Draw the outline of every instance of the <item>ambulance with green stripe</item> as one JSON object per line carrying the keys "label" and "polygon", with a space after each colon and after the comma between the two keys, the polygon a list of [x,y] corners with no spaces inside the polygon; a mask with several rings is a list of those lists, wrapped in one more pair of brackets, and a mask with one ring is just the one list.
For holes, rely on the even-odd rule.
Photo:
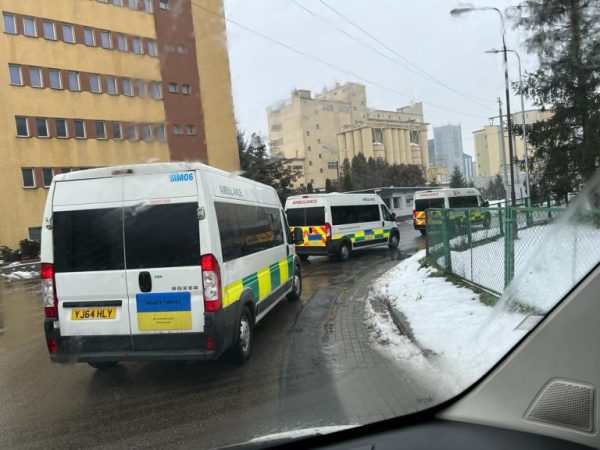
{"label": "ambulance with green stripe", "polygon": [[[471,224],[481,224],[488,229],[491,221],[491,214],[487,211],[483,211],[479,208],[490,206],[476,188],[453,188],[447,189],[435,189],[416,191],[414,195],[413,220],[414,229],[419,231],[425,235],[427,226],[426,213],[428,209],[450,209],[473,208],[469,211]],[[464,211],[450,211],[449,218],[454,225],[459,226],[467,222]]]}
{"label": "ambulance with green stripe", "polygon": [[341,260],[347,260],[354,250],[381,245],[386,245],[391,248],[398,248],[400,236],[394,214],[390,213],[384,202],[377,194],[339,193],[294,195],[287,199],[285,208],[289,226],[292,233],[302,230],[303,241],[296,245],[296,252],[303,260],[312,255],[336,256]]}
{"label": "ambulance with green stripe", "polygon": [[242,363],[248,359],[252,351],[254,328],[283,298],[298,299],[303,289],[299,261],[293,243],[302,241],[302,234],[297,231],[295,241],[289,232],[283,208],[274,188],[201,164],[191,163],[167,163],[101,168],[57,175],[50,186],[44,213],[41,246],[41,273],[43,293],[45,337],[51,360],[57,362],[87,362],[95,368],[107,368],[127,360],[191,360],[216,358],[229,349]]}

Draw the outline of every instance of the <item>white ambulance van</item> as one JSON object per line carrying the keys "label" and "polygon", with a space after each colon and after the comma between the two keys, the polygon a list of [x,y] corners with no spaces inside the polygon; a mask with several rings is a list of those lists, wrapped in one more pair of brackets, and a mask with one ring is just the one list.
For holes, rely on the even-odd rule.
{"label": "white ambulance van", "polygon": [[394,249],[398,247],[400,236],[394,214],[390,213],[382,198],[375,194],[357,194],[330,193],[326,194],[312,194],[292,196],[287,199],[285,209],[291,232],[296,234],[298,229],[302,230],[304,238],[302,242],[296,245],[296,252],[303,260],[312,255],[319,255],[338,256],[341,261],[347,260],[353,250],[385,244]]}
{"label": "white ambulance van", "polygon": [[41,273],[45,314],[44,329],[51,360],[57,362],[87,362],[94,368],[107,368],[126,360],[187,360],[216,358],[230,347],[241,363],[251,355],[254,325],[285,297],[297,300],[302,290],[300,266],[279,198],[273,188],[197,163],[165,163],[101,168],[56,175],[50,187],[44,213],[41,246]]}
{"label": "white ambulance van", "polygon": [[[426,210],[430,209],[445,208],[477,208],[490,206],[476,188],[446,188],[438,189],[415,191],[414,197],[413,218],[414,229],[420,231],[422,235],[426,234]],[[489,227],[491,218],[489,213],[483,213],[475,209],[471,214],[471,223],[482,223],[485,227]]]}

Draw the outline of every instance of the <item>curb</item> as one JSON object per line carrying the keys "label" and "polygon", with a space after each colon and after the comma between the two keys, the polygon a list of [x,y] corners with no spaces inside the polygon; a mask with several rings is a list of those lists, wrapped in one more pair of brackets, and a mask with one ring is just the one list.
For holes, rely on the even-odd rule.
{"label": "curb", "polygon": [[393,321],[401,335],[405,336],[415,345],[419,348],[425,357],[429,357],[438,356],[435,352],[423,346],[419,343],[415,337],[411,327],[405,315],[401,312],[395,309],[391,304],[390,300],[386,296],[383,301]]}

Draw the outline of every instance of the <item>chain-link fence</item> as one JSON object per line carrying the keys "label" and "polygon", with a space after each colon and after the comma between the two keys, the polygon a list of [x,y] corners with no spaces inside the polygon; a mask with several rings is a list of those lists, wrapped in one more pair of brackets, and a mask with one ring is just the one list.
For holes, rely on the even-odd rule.
{"label": "chain-link fence", "polygon": [[550,229],[552,224],[566,209],[560,208],[491,207],[486,208],[452,209],[431,209],[427,211],[427,256],[430,262],[438,265],[447,271],[494,292],[500,294],[513,278],[516,271],[523,270],[528,259]]}

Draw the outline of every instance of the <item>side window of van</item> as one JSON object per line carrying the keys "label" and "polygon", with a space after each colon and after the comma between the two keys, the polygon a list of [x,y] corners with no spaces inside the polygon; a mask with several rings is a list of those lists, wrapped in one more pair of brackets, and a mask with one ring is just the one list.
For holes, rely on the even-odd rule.
{"label": "side window of van", "polygon": [[223,259],[227,261],[278,246],[284,244],[283,231],[279,209],[219,202],[215,202]]}
{"label": "side window of van", "polygon": [[354,205],[352,206],[332,206],[331,209],[333,225],[339,225],[355,223],[370,222],[381,220],[378,205]]}
{"label": "side window of van", "polygon": [[391,221],[393,220],[389,211],[384,205],[380,205],[383,218],[383,220],[387,221]]}

